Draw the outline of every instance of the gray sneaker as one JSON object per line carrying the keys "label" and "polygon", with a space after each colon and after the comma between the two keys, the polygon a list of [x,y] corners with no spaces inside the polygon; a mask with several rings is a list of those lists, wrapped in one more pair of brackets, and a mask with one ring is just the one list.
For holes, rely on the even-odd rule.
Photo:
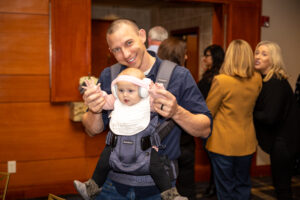
{"label": "gray sneaker", "polygon": [[74,186],[79,194],[81,195],[84,200],[90,200],[90,198],[87,193],[87,189],[86,184],[81,182],[77,180],[75,180],[73,181],[74,185]]}

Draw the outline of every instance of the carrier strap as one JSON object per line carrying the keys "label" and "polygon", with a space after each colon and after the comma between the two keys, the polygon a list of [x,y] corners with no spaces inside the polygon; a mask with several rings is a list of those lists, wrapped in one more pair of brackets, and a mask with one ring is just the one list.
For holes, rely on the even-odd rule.
{"label": "carrier strap", "polygon": [[176,63],[167,60],[163,60],[161,65],[160,66],[155,83],[160,83],[164,85],[165,89],[168,89],[169,82],[174,69],[176,67]]}

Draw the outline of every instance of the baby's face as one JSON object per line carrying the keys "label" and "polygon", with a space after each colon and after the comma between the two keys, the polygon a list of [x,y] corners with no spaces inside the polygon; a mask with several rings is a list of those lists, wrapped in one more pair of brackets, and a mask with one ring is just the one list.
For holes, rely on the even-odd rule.
{"label": "baby's face", "polygon": [[141,99],[141,97],[139,95],[139,86],[136,85],[130,82],[125,81],[121,81],[117,83],[117,93],[118,97],[121,102],[122,103],[126,105],[131,106],[137,104]]}

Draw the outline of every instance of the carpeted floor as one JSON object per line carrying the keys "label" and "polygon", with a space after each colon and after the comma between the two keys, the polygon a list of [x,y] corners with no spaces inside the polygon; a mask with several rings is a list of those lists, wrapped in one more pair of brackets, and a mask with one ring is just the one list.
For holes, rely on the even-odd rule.
{"label": "carpeted floor", "polygon": [[[274,189],[271,182],[271,178],[269,177],[260,177],[258,178],[252,178],[252,191],[251,189],[252,196],[251,200],[276,200]],[[216,195],[210,198],[204,198],[203,199],[202,194],[207,186],[208,183],[204,182],[199,182],[196,187],[197,193],[197,200],[217,200],[217,199]],[[293,177],[292,181],[292,185],[294,196],[294,200],[300,200],[300,175]],[[82,199],[79,195],[75,195],[73,194],[71,195],[61,195],[60,197],[64,198],[67,200],[82,200]],[[31,200],[47,200],[47,197],[42,197],[44,198],[40,198],[30,199]]]}
{"label": "carpeted floor", "polygon": [[[251,200],[276,200],[275,193],[273,185],[272,187],[271,177],[260,177],[258,178],[252,178],[252,186],[251,193],[252,195]],[[293,177],[292,181],[292,185],[293,193],[294,200],[300,200],[300,175]],[[204,198],[202,197],[202,193],[204,192],[207,185],[208,184],[202,183],[198,183],[197,186],[197,200],[217,200],[217,199],[216,195],[210,198]]]}

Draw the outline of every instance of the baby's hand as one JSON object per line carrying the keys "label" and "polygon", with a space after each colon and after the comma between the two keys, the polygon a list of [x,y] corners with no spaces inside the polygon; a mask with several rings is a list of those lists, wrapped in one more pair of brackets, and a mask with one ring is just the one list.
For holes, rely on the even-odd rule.
{"label": "baby's hand", "polygon": [[162,98],[164,96],[157,94],[156,90],[157,91],[159,89],[165,89],[163,85],[164,84],[158,83],[154,83],[152,82],[149,86],[149,90],[150,96],[154,99],[158,98]]}
{"label": "baby's hand", "polygon": [[86,89],[84,90],[92,89],[96,89],[96,92],[102,93],[101,89],[100,88],[100,83],[99,83],[96,85],[93,80],[89,79],[85,80],[85,82],[86,86],[82,86],[82,88]]}

